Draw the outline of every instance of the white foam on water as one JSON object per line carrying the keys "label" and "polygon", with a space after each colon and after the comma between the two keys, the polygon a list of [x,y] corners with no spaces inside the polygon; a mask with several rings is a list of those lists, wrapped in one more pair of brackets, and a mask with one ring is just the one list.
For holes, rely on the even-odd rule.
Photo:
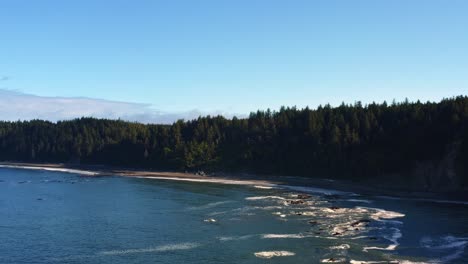
{"label": "white foam on water", "polygon": [[254,253],[255,256],[259,258],[269,259],[275,257],[281,257],[294,256],[295,254],[294,252],[286,251],[261,251],[263,252],[258,252]]}
{"label": "white foam on water", "polygon": [[336,249],[341,250],[345,250],[350,249],[350,245],[348,244],[342,244],[340,245],[328,247],[331,249],[336,250]]}
{"label": "white foam on water", "polygon": [[191,207],[187,209],[191,210],[201,210],[208,209],[221,205],[235,202],[233,201],[220,201],[218,202],[214,202],[199,206]]}
{"label": "white foam on water", "polygon": [[217,237],[217,239],[223,242],[229,241],[233,241],[246,240],[256,236],[257,235],[246,235],[242,236],[225,236]]}
{"label": "white foam on water", "polygon": [[397,261],[362,261],[352,260],[351,259],[350,264],[375,264],[379,263],[392,264],[400,264],[403,262]]}
{"label": "white foam on water", "polygon": [[373,202],[372,201],[363,199],[347,199],[346,201],[350,202],[365,203],[369,204]]}
{"label": "white foam on water", "polygon": [[182,181],[192,182],[207,183],[225,184],[228,185],[254,185],[259,184],[259,181],[251,180],[236,180],[217,178],[210,178],[202,179],[198,178],[180,177],[176,177],[156,176],[130,176],[135,178],[150,179],[161,180]]}
{"label": "white foam on water", "polygon": [[405,217],[405,214],[399,213],[400,212],[389,211],[377,208],[373,208],[361,207],[368,210],[376,211],[370,217],[375,220],[378,221],[382,221],[382,219],[386,219],[384,220],[391,219]]}
{"label": "white foam on water", "polygon": [[58,172],[70,173],[84,175],[94,176],[100,174],[97,172],[76,169],[58,168],[48,167],[32,166],[28,166],[8,165],[2,165],[4,164],[0,165],[0,168],[8,168],[21,169],[36,170],[40,170]]}
{"label": "white foam on water", "polygon": [[200,246],[199,244],[195,243],[181,243],[179,244],[169,244],[161,246],[138,249],[116,250],[106,251],[102,251],[97,254],[102,255],[122,255],[140,253],[160,252],[173,251],[184,250],[188,250],[196,248]]}
{"label": "white foam on water", "polygon": [[452,261],[458,259],[463,254],[468,243],[468,238],[462,238],[451,236],[446,236],[436,241],[429,238],[425,238],[421,239],[421,245],[425,248],[435,251],[440,251],[439,255],[442,255],[442,251],[452,251],[452,253],[442,257],[432,260],[432,263],[444,263]]}
{"label": "white foam on water", "polygon": [[256,196],[252,197],[248,197],[244,199],[249,200],[260,200],[271,199],[282,200],[286,200],[286,198],[278,196]]}
{"label": "white foam on water", "polygon": [[321,262],[322,263],[342,263],[346,261],[346,259],[342,258],[330,258],[326,259],[322,259]]}
{"label": "white foam on water", "polygon": [[255,185],[252,187],[259,189],[273,189],[276,188],[272,185]]}
{"label": "white foam on water", "polygon": [[302,234],[263,234],[262,237],[264,239],[281,239],[288,238],[299,239],[307,237]]}
{"label": "white foam on water", "polygon": [[365,247],[364,246],[363,251],[366,252],[369,250],[381,250],[390,251],[395,250],[398,246],[399,245],[398,240],[399,239],[403,236],[402,235],[401,231],[397,228],[390,228],[395,231],[394,232],[391,237],[387,236],[384,236],[384,238],[394,243],[390,245],[385,248],[377,247]]}
{"label": "white foam on water", "polygon": [[370,237],[368,236],[355,236],[357,237],[348,238],[354,240],[360,239],[364,239]]}
{"label": "white foam on water", "polygon": [[276,215],[282,218],[285,218],[286,216],[287,215],[280,212],[275,212],[271,214]]}
{"label": "white foam on water", "polygon": [[400,264],[436,264],[432,262],[419,262],[418,260],[418,262],[406,260],[397,260],[399,261],[396,263]]}
{"label": "white foam on water", "polygon": [[215,219],[211,218],[207,219],[205,219],[204,222],[211,222],[212,223],[217,222]]}
{"label": "white foam on water", "polygon": [[354,215],[368,213],[369,211],[368,209],[364,207],[346,208],[338,208],[334,209],[326,207],[322,207],[324,208],[316,208],[319,209],[319,210],[328,214],[341,214]]}

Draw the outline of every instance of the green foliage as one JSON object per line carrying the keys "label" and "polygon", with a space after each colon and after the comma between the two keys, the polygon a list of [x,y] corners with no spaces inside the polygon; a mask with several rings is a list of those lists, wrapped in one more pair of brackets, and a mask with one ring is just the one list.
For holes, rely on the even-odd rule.
{"label": "green foliage", "polygon": [[468,97],[459,96],[436,103],[407,102],[362,105],[359,101],[353,105],[344,104],[334,108],[329,105],[321,106],[314,110],[283,107],[278,111],[258,111],[245,118],[226,119],[221,116],[212,117],[208,116],[189,121],[178,121],[171,125],[150,125],[114,120],[83,118],[55,123],[37,120],[19,122],[0,122],[0,160],[9,161],[53,162],[97,164],[159,169],[184,170],[211,170],[248,171],[257,173],[353,177],[365,177],[407,171],[418,162],[438,160],[442,158],[449,143],[460,142],[460,152],[457,159],[459,171],[468,175]]}

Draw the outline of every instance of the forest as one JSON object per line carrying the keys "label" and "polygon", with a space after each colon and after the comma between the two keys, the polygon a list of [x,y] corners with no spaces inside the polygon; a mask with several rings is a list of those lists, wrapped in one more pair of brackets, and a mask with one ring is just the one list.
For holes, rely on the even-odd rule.
{"label": "forest", "polygon": [[227,119],[221,116],[208,116],[189,121],[179,120],[171,125],[145,124],[115,120],[98,119],[85,117],[67,121],[52,122],[39,120],[8,122],[0,122],[0,161],[53,162],[76,164],[95,164],[134,168],[143,168],[156,170],[246,172],[273,175],[296,175],[310,177],[364,178],[409,171],[421,162],[440,161],[450,153],[455,153],[456,172],[465,179],[464,183],[468,185],[468,96],[459,96],[436,102],[403,102],[363,104],[359,102],[332,107],[328,105],[310,108],[283,107],[277,111],[270,110],[253,112],[248,117]]}

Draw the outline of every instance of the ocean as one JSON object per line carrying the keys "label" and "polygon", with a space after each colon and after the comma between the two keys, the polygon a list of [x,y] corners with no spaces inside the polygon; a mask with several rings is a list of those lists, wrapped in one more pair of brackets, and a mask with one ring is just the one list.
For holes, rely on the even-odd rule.
{"label": "ocean", "polygon": [[367,196],[354,193],[293,186],[276,186],[234,185],[109,176],[99,177],[69,173],[65,171],[53,171],[0,168],[0,263],[245,263],[468,263],[468,203]]}

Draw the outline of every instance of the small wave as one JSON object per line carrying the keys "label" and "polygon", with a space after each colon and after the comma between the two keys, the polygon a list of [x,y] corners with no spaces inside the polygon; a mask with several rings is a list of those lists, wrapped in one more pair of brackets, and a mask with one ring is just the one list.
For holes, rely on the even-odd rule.
{"label": "small wave", "polygon": [[389,211],[377,208],[371,208],[361,207],[363,208],[373,210],[376,212],[371,215],[371,218],[377,221],[382,221],[382,219],[389,219],[405,217],[405,214],[399,213],[400,212]]}
{"label": "small wave", "polygon": [[182,243],[180,244],[171,244],[155,247],[154,247],[139,249],[116,250],[98,252],[100,253],[97,254],[104,255],[122,255],[139,253],[160,252],[172,251],[183,250],[188,250],[193,249],[199,247],[199,244],[195,243]]}
{"label": "small wave", "polygon": [[390,228],[395,231],[394,232],[391,237],[387,236],[384,236],[384,238],[394,243],[390,245],[385,248],[377,247],[365,247],[364,246],[363,251],[366,252],[369,250],[381,250],[390,251],[395,250],[398,246],[399,245],[398,240],[399,239],[403,236],[402,235],[401,231],[397,228]]}
{"label": "small wave", "polygon": [[379,263],[392,264],[401,264],[404,262],[396,261],[360,261],[352,260],[351,259],[350,264],[375,264]]}
{"label": "small wave", "polygon": [[[432,260],[432,262],[436,263],[440,263],[449,262],[459,258],[463,254],[468,243],[468,238],[460,238],[452,236],[446,236],[436,240],[429,238],[423,238],[420,243],[423,247],[431,250],[438,251],[452,251],[452,253],[448,255]],[[442,252],[439,253],[442,255]]]}
{"label": "small wave", "polygon": [[235,202],[233,201],[220,201],[218,202],[214,202],[206,204],[201,206],[197,206],[188,208],[190,210],[201,210],[208,209],[219,206],[220,205],[231,203]]}
{"label": "small wave", "polygon": [[261,238],[266,239],[274,239],[291,238],[298,239],[305,238],[305,236],[301,234],[265,234],[261,236],[263,237]]}
{"label": "small wave", "polygon": [[276,187],[273,186],[269,186],[259,185],[255,185],[252,187],[259,189],[272,189]]}
{"label": "small wave", "polygon": [[398,260],[380,261],[360,261],[352,260],[351,259],[350,264],[376,264],[380,263],[391,264],[432,264],[432,262],[417,262],[406,260]]}
{"label": "small wave", "polygon": [[333,249],[346,250],[350,248],[350,245],[346,244],[341,244],[341,245],[329,247],[331,249]]}
{"label": "small wave", "polygon": [[372,201],[363,199],[347,199],[346,201],[350,202],[365,203],[369,204],[373,202]]}
{"label": "small wave", "polygon": [[321,260],[321,263],[342,263],[346,261],[346,259],[342,258],[327,258],[329,259],[325,259]]}
{"label": "small wave", "polygon": [[259,258],[269,259],[275,257],[279,257],[294,256],[295,254],[294,252],[286,251],[261,251],[263,252],[258,252],[254,253],[255,256]]}
{"label": "small wave", "polygon": [[233,241],[246,240],[251,238],[257,235],[245,235],[243,236],[225,236],[217,237],[217,239],[224,242],[227,241]]}
{"label": "small wave", "polygon": [[249,200],[258,200],[273,199],[282,200],[286,200],[285,198],[278,196],[256,196],[252,197],[248,197],[244,199]]}

